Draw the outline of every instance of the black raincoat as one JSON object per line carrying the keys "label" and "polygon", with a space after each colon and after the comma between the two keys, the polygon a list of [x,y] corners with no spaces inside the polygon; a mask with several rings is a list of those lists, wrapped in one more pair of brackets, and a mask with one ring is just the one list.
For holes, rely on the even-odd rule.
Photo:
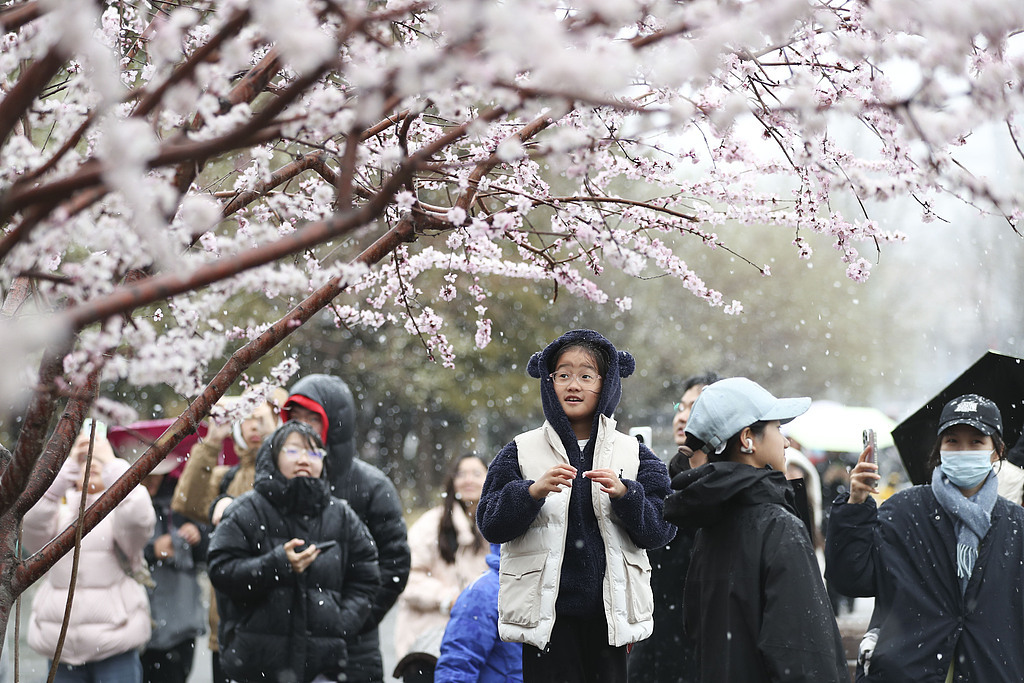
{"label": "black raincoat", "polygon": [[867,676],[859,675],[857,681],[943,683],[953,661],[955,681],[981,683],[1019,683],[1024,680],[1024,508],[998,497],[991,514],[991,527],[979,545],[978,556],[964,595],[961,591],[955,562],[956,537],[953,521],[933,495],[931,485],[920,485],[897,493],[877,508],[872,498],[862,504],[848,504],[844,495],[833,504],[826,540],[826,576],[844,595],[876,597],[872,624],[881,626]]}
{"label": "black raincoat", "polygon": [[[380,581],[375,545],[366,527],[347,503],[331,496],[325,480],[300,477],[285,479],[276,466],[269,439],[264,442],[257,457],[254,489],[234,500],[211,537],[208,573],[218,599],[220,660],[226,674],[234,681],[311,681],[320,673],[334,680],[351,669],[345,641],[364,625]],[[286,557],[283,544],[294,537],[316,544],[333,540],[338,545],[324,550],[302,573],[295,573]]]}
{"label": "black raincoat", "polygon": [[374,598],[371,613],[361,631],[348,639],[350,663],[349,683],[382,682],[384,674],[377,626],[405,588],[410,568],[411,559],[400,499],[395,486],[382,471],[357,457],[355,433],[355,403],[350,389],[340,378],[324,374],[313,374],[300,379],[291,389],[284,411],[286,418],[292,405],[315,406],[327,422],[325,445],[330,451],[325,463],[326,477],[330,483],[333,495],[347,501],[366,525],[377,545],[381,578],[381,585]]}
{"label": "black raincoat", "polygon": [[695,640],[702,681],[712,683],[802,682],[807,683],[849,682],[842,642],[805,524],[796,515],[793,490],[781,472],[730,462],[715,462],[678,474],[671,484],[677,491],[666,500],[665,518],[683,529],[698,529],[686,581],[683,604],[687,634]]}

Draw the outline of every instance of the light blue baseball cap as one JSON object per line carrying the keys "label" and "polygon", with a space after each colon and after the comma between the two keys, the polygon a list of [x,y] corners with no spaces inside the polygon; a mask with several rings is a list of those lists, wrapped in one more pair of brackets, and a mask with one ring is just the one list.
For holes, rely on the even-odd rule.
{"label": "light blue baseball cap", "polygon": [[736,377],[721,380],[705,387],[694,404],[685,432],[698,438],[706,444],[708,452],[721,453],[729,439],[746,427],[760,421],[778,421],[785,423],[806,412],[811,404],[811,397],[777,398],[761,386],[747,378]]}

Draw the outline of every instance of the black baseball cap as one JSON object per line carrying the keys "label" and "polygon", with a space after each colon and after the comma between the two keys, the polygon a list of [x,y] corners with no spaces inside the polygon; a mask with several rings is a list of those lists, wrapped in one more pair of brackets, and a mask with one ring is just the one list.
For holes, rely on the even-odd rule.
{"label": "black baseball cap", "polygon": [[987,436],[995,434],[1002,436],[1002,418],[998,407],[993,401],[976,394],[966,394],[952,400],[945,405],[940,416],[938,432],[940,434],[950,427],[959,424],[964,424],[974,427]]}

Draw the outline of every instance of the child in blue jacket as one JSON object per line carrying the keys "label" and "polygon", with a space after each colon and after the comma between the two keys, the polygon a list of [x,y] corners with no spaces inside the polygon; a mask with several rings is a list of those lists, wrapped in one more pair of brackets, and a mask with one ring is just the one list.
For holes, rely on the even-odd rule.
{"label": "child in blue jacket", "polygon": [[462,592],[453,606],[440,648],[440,655],[434,675],[434,683],[522,683],[522,644],[501,641],[498,635],[498,607],[500,546],[492,543],[486,559],[489,570]]}

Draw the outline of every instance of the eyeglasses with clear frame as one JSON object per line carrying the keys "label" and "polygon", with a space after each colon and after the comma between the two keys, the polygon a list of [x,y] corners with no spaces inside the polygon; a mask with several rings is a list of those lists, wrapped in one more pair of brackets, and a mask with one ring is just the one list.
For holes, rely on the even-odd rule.
{"label": "eyeglasses with clear frame", "polygon": [[322,460],[326,454],[326,450],[313,448],[305,449],[292,447],[282,448],[281,453],[291,459],[297,459],[303,454],[307,455],[310,459],[317,460]]}
{"label": "eyeglasses with clear frame", "polygon": [[603,378],[599,375],[585,372],[581,373],[573,373],[561,371],[559,372],[549,373],[549,377],[555,385],[564,386],[569,384],[574,380],[584,387],[593,387]]}

